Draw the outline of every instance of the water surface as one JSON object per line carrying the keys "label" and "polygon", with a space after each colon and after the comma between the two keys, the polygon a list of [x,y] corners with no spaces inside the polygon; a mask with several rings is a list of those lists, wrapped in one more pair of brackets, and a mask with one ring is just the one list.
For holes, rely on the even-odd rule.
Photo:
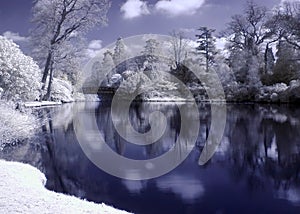
{"label": "water surface", "polygon": [[[162,111],[168,118],[166,131],[162,138],[154,144],[145,146],[139,146],[131,144],[118,135],[111,120],[110,103],[80,103],[65,105],[60,107],[43,110],[51,120],[42,130],[47,133],[41,153],[33,162],[46,174],[48,179],[46,187],[51,190],[68,194],[96,202],[103,202],[121,209],[143,214],[176,213],[300,213],[300,181],[299,177],[300,163],[300,110],[295,106],[259,105],[227,105],[227,123],[221,144],[212,159],[203,166],[198,164],[200,154],[203,148],[209,129],[211,113],[209,105],[199,104],[200,120],[200,131],[197,141],[191,153],[183,163],[174,170],[163,176],[153,179],[141,181],[132,181],[120,179],[110,175],[95,166],[84,154],[74,132],[74,107],[85,113],[87,118],[96,116],[99,131],[107,143],[116,153],[132,159],[141,160],[158,157],[173,147],[180,132],[180,115],[177,105],[170,103],[132,103],[129,113],[131,122],[136,131],[144,133],[150,130],[148,117],[151,112],[158,110]],[[193,117],[192,111],[186,117]]]}

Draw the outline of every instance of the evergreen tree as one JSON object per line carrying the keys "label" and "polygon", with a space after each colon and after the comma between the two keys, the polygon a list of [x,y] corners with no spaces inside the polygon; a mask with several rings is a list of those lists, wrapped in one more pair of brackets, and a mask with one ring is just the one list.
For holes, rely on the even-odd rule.
{"label": "evergreen tree", "polygon": [[144,49],[141,54],[145,56],[147,61],[151,64],[158,61],[159,49],[159,42],[154,39],[148,39],[146,42],[146,46],[145,44]]}
{"label": "evergreen tree", "polygon": [[126,60],[126,49],[123,39],[120,37],[119,37],[116,42],[113,55],[112,56],[113,60],[115,64],[116,65],[117,65],[124,61],[125,58]]}
{"label": "evergreen tree", "polygon": [[215,46],[215,39],[212,34],[216,30],[210,29],[209,29],[206,27],[202,27],[198,29],[200,32],[201,33],[196,35],[197,38],[197,42],[199,45],[196,49],[198,53],[202,54],[205,58],[206,70],[207,73],[209,71],[209,67],[214,63],[214,56],[217,54]]}

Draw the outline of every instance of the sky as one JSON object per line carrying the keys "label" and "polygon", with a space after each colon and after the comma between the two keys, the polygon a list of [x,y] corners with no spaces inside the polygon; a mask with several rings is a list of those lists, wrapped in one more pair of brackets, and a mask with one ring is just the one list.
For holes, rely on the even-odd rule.
{"label": "sky", "polygon": [[[119,37],[126,37],[146,33],[167,35],[173,30],[180,30],[186,33],[189,38],[194,39],[195,29],[201,26],[207,26],[214,29],[218,32],[224,29],[229,21],[232,15],[241,14],[246,3],[246,0],[112,0],[112,5],[108,13],[108,25],[104,27],[98,27],[92,30],[88,35],[89,45],[91,51],[114,42]],[[29,30],[33,27],[30,21],[31,15],[32,0],[0,0],[0,35],[3,34],[18,43],[25,42],[29,34]],[[261,5],[271,8],[285,0],[255,0]]]}

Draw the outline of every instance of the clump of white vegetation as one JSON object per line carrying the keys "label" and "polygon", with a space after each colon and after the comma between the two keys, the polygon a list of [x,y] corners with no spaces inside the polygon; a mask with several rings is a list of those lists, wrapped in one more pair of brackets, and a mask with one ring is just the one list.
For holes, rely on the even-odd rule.
{"label": "clump of white vegetation", "polygon": [[2,92],[1,95],[1,99],[11,100],[16,101],[22,100],[23,101],[31,101],[39,98],[40,93],[41,83],[40,85],[41,74],[40,70],[38,66],[31,57],[24,55],[20,49],[18,45],[2,36],[0,36],[0,87]]}
{"label": "clump of white vegetation", "polygon": [[0,101],[0,148],[2,148],[7,145],[10,145],[15,144],[24,140],[33,138],[36,134],[36,131],[38,124],[34,115],[16,110],[14,105],[5,103]]}

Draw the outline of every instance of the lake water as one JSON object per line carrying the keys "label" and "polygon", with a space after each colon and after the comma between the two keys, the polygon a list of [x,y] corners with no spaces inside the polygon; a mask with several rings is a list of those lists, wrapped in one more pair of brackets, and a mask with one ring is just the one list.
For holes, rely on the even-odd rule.
{"label": "lake water", "polygon": [[[46,185],[48,189],[72,195],[96,202],[103,202],[118,208],[136,213],[147,214],[174,213],[294,213],[300,213],[300,110],[297,106],[271,105],[227,105],[227,119],[222,141],[212,159],[203,166],[199,165],[199,157],[210,129],[211,109],[209,105],[199,104],[200,126],[198,138],[192,151],[182,164],[172,171],[160,177],[147,180],[137,181],[124,180],[110,175],[95,166],[84,154],[74,131],[74,122],[78,111],[84,114],[87,120],[95,118],[98,126],[99,132],[112,150],[121,155],[131,159],[142,160],[159,157],[173,147],[180,132],[180,126],[181,122],[179,108],[173,103],[133,103],[130,108],[129,115],[131,123],[135,130],[142,133],[150,131],[149,114],[154,111],[159,110],[167,116],[167,125],[164,136],[154,144],[143,146],[133,145],[119,136],[111,120],[111,107],[108,103],[87,103],[69,104],[54,108],[41,110],[40,114],[52,119],[42,128],[47,135],[41,148],[33,146],[26,150],[27,162],[32,163],[44,172],[48,180]],[[6,159],[14,159],[13,155],[7,152]],[[37,151],[41,152],[39,156],[29,156]],[[192,116],[194,112],[190,112],[187,118]]]}

